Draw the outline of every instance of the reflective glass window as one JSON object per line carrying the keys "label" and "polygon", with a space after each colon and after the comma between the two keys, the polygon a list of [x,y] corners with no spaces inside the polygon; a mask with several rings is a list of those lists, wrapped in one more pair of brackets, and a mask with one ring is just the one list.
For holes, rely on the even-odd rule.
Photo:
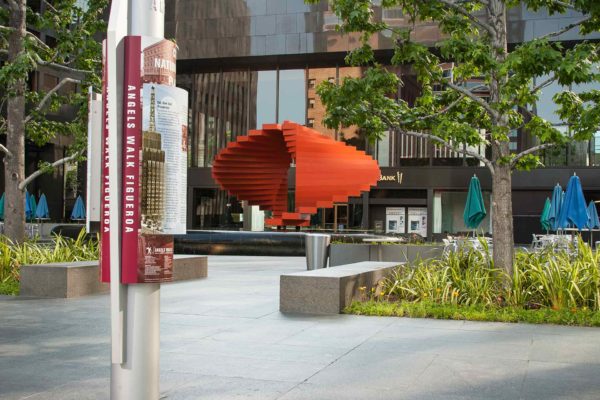
{"label": "reflective glass window", "polygon": [[281,123],[287,120],[295,122],[300,124],[304,124],[306,117],[306,91],[305,70],[280,70],[279,75],[278,122]]}
{"label": "reflective glass window", "polygon": [[[568,89],[561,86],[555,82],[544,88],[541,89],[536,107],[537,115],[551,123],[556,124],[561,122],[559,117],[556,113],[557,107],[553,100],[554,95]],[[549,76],[543,76],[536,79],[536,84],[540,84],[546,80]]]}
{"label": "reflective glass window", "polygon": [[277,71],[259,71],[257,74],[256,108],[256,125],[259,129],[263,124],[276,122],[277,86]]}

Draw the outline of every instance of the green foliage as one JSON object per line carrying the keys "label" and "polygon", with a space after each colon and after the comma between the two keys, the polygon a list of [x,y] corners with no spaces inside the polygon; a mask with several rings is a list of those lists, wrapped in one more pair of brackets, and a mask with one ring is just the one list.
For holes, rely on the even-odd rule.
{"label": "green foliage", "polygon": [[487,306],[479,304],[473,305],[467,305],[443,304],[427,301],[415,303],[406,301],[396,302],[383,302],[374,300],[363,302],[354,302],[343,311],[348,314],[375,316],[387,316],[460,320],[515,323],[522,322],[533,324],[550,324],[580,326],[600,327],[600,312],[587,309],[567,310],[569,309],[555,310],[546,308],[538,309],[527,309],[511,306],[503,307]]}
{"label": "green foliage", "polygon": [[[600,82],[600,74],[596,66],[600,60],[599,43],[584,41],[568,48],[555,40],[558,35],[547,34],[517,45],[509,52],[504,49],[508,45],[497,33],[482,1],[453,2],[453,7],[442,1],[392,0],[377,2],[366,0],[331,0],[332,9],[340,19],[339,31],[344,32],[359,32],[361,45],[347,56],[347,62],[355,66],[363,65],[367,69],[362,79],[345,79],[339,86],[326,82],[317,89],[327,110],[326,125],[330,127],[357,125],[372,139],[380,138],[391,127],[405,132],[435,135],[438,145],[442,139],[451,147],[507,142],[509,130],[522,129],[537,137],[539,143],[562,145],[572,140],[588,140],[600,124],[600,95],[594,90],[576,94],[565,90],[554,97],[561,118],[572,126],[573,136],[566,136],[538,116],[527,122],[517,110],[531,110],[546,85],[555,82],[567,88],[571,85]],[[566,0],[562,3],[549,0],[504,1],[508,7],[525,7],[531,10],[547,8],[552,15],[566,13],[574,9],[582,13],[586,19],[578,26],[582,34],[600,29],[600,3],[592,0]],[[411,106],[395,97],[403,83],[395,72],[380,65],[370,44],[374,35],[391,36],[394,45],[392,58],[383,62],[393,66],[409,66],[422,87],[420,95]],[[421,22],[436,21],[444,38],[434,45],[414,41],[414,32]],[[391,26],[375,18],[375,8],[400,7],[408,25],[401,27]],[[489,106],[473,95],[466,82],[479,81],[485,86],[498,88],[496,92],[490,92]],[[530,169],[541,165],[538,154],[519,155],[525,158],[511,163],[515,168]],[[508,147],[496,146],[498,153],[490,159],[490,165],[507,163],[512,157]],[[445,61],[454,63],[452,80],[443,74],[442,65]]]}
{"label": "green foliage", "polygon": [[18,244],[13,243],[7,238],[3,236],[0,240],[0,294],[5,294],[14,295],[18,294],[19,284],[19,272],[22,265],[98,260],[99,256],[98,240],[94,239],[88,239],[83,229],[76,239],[72,239],[59,236],[54,237],[53,243],[48,244],[44,243],[40,243],[34,240]]}
{"label": "green foliage", "polygon": [[501,271],[493,267],[493,262],[486,252],[470,249],[461,249],[456,252],[451,252],[446,259],[420,261],[415,265],[405,265],[398,268],[383,282],[383,290],[387,295],[398,299],[417,302],[422,301],[431,301],[446,304],[480,304],[491,305],[497,303],[498,294],[502,286]]}
{"label": "green foliage", "polygon": [[[103,13],[108,4],[108,0],[89,0],[83,3],[76,0],[57,0],[46,4],[44,12],[37,12],[28,7],[26,17],[28,33],[24,41],[24,51],[20,53],[15,62],[1,64],[0,69],[0,103],[4,103],[8,97],[16,95],[9,90],[14,82],[30,80],[31,74],[42,69],[58,78],[58,83],[66,76],[79,81],[75,90],[73,84],[61,86],[60,90],[44,92],[27,90],[25,95],[30,117],[26,125],[26,138],[40,146],[55,138],[58,134],[73,137],[72,151],[82,150],[86,146],[87,92],[83,89],[91,86],[98,90],[101,82],[102,46],[98,38],[106,28]],[[72,121],[58,120],[52,116],[66,106],[73,107],[76,115]],[[10,28],[0,29],[0,50],[7,50]],[[36,32],[46,32],[55,39],[49,44],[44,43],[36,37]],[[8,25],[8,14],[4,11],[0,15],[0,20],[3,25]],[[5,124],[0,124],[0,134],[4,134]],[[50,93],[50,97],[42,103],[43,98]]]}
{"label": "green foliage", "polygon": [[415,265],[398,267],[383,283],[383,291],[385,298],[411,302],[428,302],[457,305],[480,305],[490,307],[510,306],[520,308],[550,308],[554,310],[573,309],[588,309],[600,311],[600,251],[594,251],[586,244],[580,240],[570,252],[550,250],[535,253],[521,252],[517,254],[512,276],[507,276],[504,271],[494,268],[493,263],[486,250],[464,249],[449,254],[447,258],[441,260],[421,261]]}

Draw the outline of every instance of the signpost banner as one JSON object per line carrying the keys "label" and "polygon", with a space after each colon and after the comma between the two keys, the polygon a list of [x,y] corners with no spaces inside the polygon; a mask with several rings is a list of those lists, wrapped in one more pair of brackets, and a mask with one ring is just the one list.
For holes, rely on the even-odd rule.
{"label": "signpost banner", "polygon": [[128,36],[124,38],[125,50],[125,61],[123,115],[122,189],[122,284],[169,282],[172,277],[173,239],[172,235],[185,233],[186,197],[181,194],[186,192],[187,158],[187,123],[188,95],[186,91],[175,86],[176,44],[168,40],[143,36]]}
{"label": "signpost banner", "polygon": [[108,66],[107,59],[107,45],[106,40],[103,43],[103,58],[102,81],[102,134],[101,177],[100,220],[100,278],[102,282],[110,283],[110,211],[109,194],[110,190],[109,183],[109,140],[108,117],[108,75],[107,70]]}

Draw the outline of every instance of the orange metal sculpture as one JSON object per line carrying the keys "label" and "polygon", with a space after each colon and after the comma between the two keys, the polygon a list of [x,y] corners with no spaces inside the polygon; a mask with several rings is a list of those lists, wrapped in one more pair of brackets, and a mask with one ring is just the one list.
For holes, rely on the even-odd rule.
{"label": "orange metal sculpture", "polygon": [[[212,170],[212,176],[221,187],[240,200],[246,200],[251,205],[258,205],[261,209],[272,211],[272,218],[265,221],[269,226],[308,226],[310,222],[310,215],[316,213],[318,208],[330,208],[335,203],[343,203],[348,201],[348,197],[360,195],[362,191],[369,191],[372,186],[376,185],[380,176],[380,172],[377,162],[363,152],[327,137],[314,130],[295,123],[286,121],[282,124],[264,124],[262,130],[250,130],[247,136],[239,136],[235,142],[230,143],[216,156]],[[296,164],[295,212],[288,212],[288,170],[292,161]]]}

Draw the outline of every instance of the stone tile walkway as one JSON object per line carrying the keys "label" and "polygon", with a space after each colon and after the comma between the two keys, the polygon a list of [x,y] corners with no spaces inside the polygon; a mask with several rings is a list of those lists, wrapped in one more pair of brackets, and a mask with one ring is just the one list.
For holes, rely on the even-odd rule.
{"label": "stone tile walkway", "polygon": [[[441,399],[600,399],[600,329],[452,321],[344,316],[300,316],[284,315],[278,312],[278,280],[281,273],[304,269],[304,258],[222,256],[209,258],[209,278],[205,280],[164,285],[161,291],[161,390],[163,399],[319,399],[388,399],[392,400]],[[0,297],[0,399],[59,400],[109,399],[109,334],[108,295],[69,300],[50,300]]]}

